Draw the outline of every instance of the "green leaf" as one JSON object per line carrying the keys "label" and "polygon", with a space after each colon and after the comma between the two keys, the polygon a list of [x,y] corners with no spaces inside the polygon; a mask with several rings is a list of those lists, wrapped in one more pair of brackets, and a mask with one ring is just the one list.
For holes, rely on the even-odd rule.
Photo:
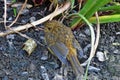
{"label": "green leaf", "polygon": [[[99,19],[100,23],[104,23],[115,22],[119,22],[120,20],[120,14],[115,14],[113,15],[109,15],[103,16],[99,16]],[[96,23],[96,17],[93,17],[88,20],[92,23]]]}
{"label": "green leaf", "polygon": [[[112,0],[93,0],[95,1],[91,0],[87,0],[86,4],[85,4],[81,10],[82,11],[77,12],[80,14],[81,14],[88,19],[93,16],[94,13],[101,7],[105,5]],[[71,26],[73,30],[78,24],[80,24],[82,21],[82,19],[78,17],[76,18],[74,18],[71,23]]]}

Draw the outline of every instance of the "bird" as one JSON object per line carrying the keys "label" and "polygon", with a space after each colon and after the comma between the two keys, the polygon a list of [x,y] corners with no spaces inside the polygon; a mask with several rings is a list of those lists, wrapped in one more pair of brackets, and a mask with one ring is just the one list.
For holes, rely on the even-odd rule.
{"label": "bird", "polygon": [[67,64],[70,63],[70,64],[73,69],[73,71],[76,76],[81,75],[85,74],[84,73],[84,69],[81,65],[78,59],[77,54],[77,50],[80,50],[78,51],[83,52],[81,47],[78,42],[75,38],[75,36],[74,36],[72,31],[70,27],[65,26],[64,24],[60,22],[55,20],[50,20],[52,21],[48,21],[44,23],[45,40],[45,41],[47,45],[48,50],[60,60],[63,64]]}

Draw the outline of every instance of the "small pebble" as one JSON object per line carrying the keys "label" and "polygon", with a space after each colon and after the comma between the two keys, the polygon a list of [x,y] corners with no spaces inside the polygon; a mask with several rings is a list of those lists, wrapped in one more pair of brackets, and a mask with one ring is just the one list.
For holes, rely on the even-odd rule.
{"label": "small pebble", "polygon": [[35,17],[31,17],[30,20],[30,22],[33,22],[37,19]]}
{"label": "small pebble", "polygon": [[31,72],[34,72],[36,68],[36,66],[32,63],[31,62],[30,67]]}
{"label": "small pebble", "polygon": [[1,18],[0,17],[0,21],[3,21],[5,19]]}
{"label": "small pebble", "polygon": [[28,72],[26,71],[24,72],[23,73],[22,71],[21,76],[28,76]]}
{"label": "small pebble", "polygon": [[25,24],[27,21],[22,19],[21,22],[21,23]]}
{"label": "small pebble", "polygon": [[80,32],[79,37],[86,37],[86,35],[85,35],[81,33]]}
{"label": "small pebble", "polygon": [[116,35],[120,35],[120,32],[116,32]]}
{"label": "small pebble", "polygon": [[110,60],[108,61],[110,62],[114,62],[116,59],[114,55],[109,55]]}
{"label": "small pebble", "polygon": [[9,76],[5,76],[1,79],[4,80],[9,80],[8,77]]}
{"label": "small pebble", "polygon": [[100,71],[100,68],[97,68],[93,66],[89,66],[88,70],[89,69],[91,71],[96,71],[96,72]]}
{"label": "small pebble", "polygon": [[14,18],[10,17],[9,16],[8,21],[12,21],[13,19]]}
{"label": "small pebble", "polygon": [[32,78],[28,78],[28,80],[35,80]]}
{"label": "small pebble", "polygon": [[115,36],[111,36],[109,41],[112,42],[116,41],[115,40]]}
{"label": "small pebble", "polygon": [[86,35],[90,36],[91,34],[90,35],[90,31],[91,30],[87,29],[84,31]]}
{"label": "small pebble", "polygon": [[50,64],[52,68],[56,69],[56,68],[60,67],[57,63],[53,62],[49,62],[49,64]]}
{"label": "small pebble", "polygon": [[41,70],[41,74],[44,80],[49,80],[49,79],[46,68],[44,66],[40,66]]}
{"label": "small pebble", "polygon": [[62,75],[56,74],[53,79],[54,80],[64,80]]}
{"label": "small pebble", "polygon": [[92,44],[88,44],[88,46],[87,44],[83,50],[84,53],[88,51],[90,49],[91,45]]}
{"label": "small pebble", "polygon": [[28,9],[24,9],[21,13],[23,16],[24,14],[24,16],[29,14],[29,10]]}
{"label": "small pebble", "polygon": [[117,49],[112,52],[115,54],[120,54],[120,51]]}
{"label": "small pebble", "polygon": [[96,58],[97,56],[98,60],[102,62],[105,61],[104,53],[99,51],[96,53]]}
{"label": "small pebble", "polygon": [[7,35],[6,38],[9,39],[13,39],[11,40],[15,39],[15,35],[13,34],[9,34],[11,35]]}
{"label": "small pebble", "polygon": [[48,58],[48,51],[44,51],[42,55],[41,60],[47,60]]}
{"label": "small pebble", "polygon": [[116,76],[112,76],[112,80],[120,80],[120,77]]}
{"label": "small pebble", "polygon": [[8,70],[4,69],[2,70],[4,71],[6,75],[10,75],[12,73]]}
{"label": "small pebble", "polygon": [[120,43],[119,42],[115,42],[111,44],[114,46],[120,46]]}
{"label": "small pebble", "polygon": [[40,36],[40,39],[45,40],[45,37],[44,36]]}

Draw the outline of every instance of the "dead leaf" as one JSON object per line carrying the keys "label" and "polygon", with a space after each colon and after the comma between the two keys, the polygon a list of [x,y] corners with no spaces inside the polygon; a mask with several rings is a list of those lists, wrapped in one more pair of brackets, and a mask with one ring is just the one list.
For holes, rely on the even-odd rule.
{"label": "dead leaf", "polygon": [[37,46],[36,42],[32,39],[28,39],[24,44],[23,50],[25,50],[30,56],[31,54],[35,49]]}

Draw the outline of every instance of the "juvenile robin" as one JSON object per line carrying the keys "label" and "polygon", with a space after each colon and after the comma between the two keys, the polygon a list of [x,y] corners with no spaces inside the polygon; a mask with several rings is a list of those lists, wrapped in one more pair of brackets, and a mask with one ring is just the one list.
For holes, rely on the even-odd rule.
{"label": "juvenile robin", "polygon": [[79,61],[77,57],[77,48],[81,53],[82,51],[82,50],[78,42],[75,38],[71,30],[72,29],[59,22],[55,20],[51,20],[53,21],[49,21],[44,24],[45,25],[44,29],[45,35],[45,39],[48,46],[48,48],[52,54],[53,54],[58,57],[58,58],[63,64],[67,64],[67,62],[71,62],[70,63],[76,76],[81,75],[84,73],[84,70],[82,66],[81,66]]}

